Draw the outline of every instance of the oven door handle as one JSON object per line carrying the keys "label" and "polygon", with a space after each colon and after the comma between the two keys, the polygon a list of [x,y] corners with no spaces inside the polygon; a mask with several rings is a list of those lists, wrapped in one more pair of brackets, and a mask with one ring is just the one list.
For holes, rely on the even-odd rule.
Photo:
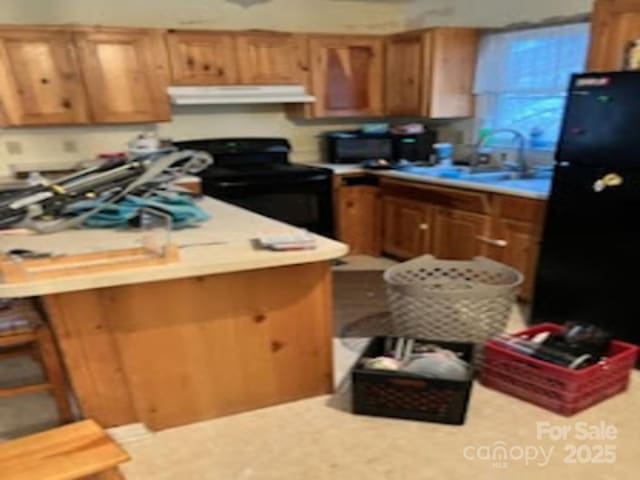
{"label": "oven door handle", "polygon": [[271,180],[265,181],[205,181],[204,186],[209,186],[217,188],[226,188],[249,187],[260,185],[288,184],[286,185],[308,183],[320,181],[326,181],[330,178],[327,175],[321,174],[310,177],[306,177],[287,180],[278,180],[276,183]]}

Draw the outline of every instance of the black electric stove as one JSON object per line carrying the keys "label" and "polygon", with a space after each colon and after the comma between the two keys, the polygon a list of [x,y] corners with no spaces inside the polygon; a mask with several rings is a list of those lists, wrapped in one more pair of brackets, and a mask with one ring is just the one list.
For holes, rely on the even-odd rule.
{"label": "black electric stove", "polygon": [[333,236],[332,170],[290,163],[289,158],[291,147],[287,139],[279,138],[221,138],[174,142],[177,148],[207,151],[214,159],[214,164],[199,174],[202,180],[203,192],[207,195],[290,224],[327,236]]}

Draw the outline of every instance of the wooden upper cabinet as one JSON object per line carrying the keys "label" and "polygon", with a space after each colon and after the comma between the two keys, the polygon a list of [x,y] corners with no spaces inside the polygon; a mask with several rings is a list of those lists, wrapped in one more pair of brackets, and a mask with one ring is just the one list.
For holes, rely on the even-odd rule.
{"label": "wooden upper cabinet", "polygon": [[85,93],[74,53],[71,34],[63,31],[40,29],[2,28],[0,32],[0,97],[5,125],[81,124],[88,123],[89,119]]}
{"label": "wooden upper cabinet", "polygon": [[393,35],[388,38],[386,46],[386,106],[388,115],[422,115],[424,57],[423,34],[419,33]]}
{"label": "wooden upper cabinet", "polygon": [[640,0],[596,0],[592,23],[591,42],[588,64],[588,71],[609,71],[622,70],[625,65],[626,52],[631,42],[640,39]]}
{"label": "wooden upper cabinet", "polygon": [[301,35],[265,32],[241,32],[236,37],[236,48],[239,65],[240,84],[261,84],[265,85],[286,84],[306,84],[306,78],[308,70],[308,52],[305,37]]}
{"label": "wooden upper cabinet", "polygon": [[427,90],[424,101],[425,114],[432,118],[444,118],[471,117],[475,114],[473,89],[478,51],[479,37],[477,29],[467,28],[438,28],[427,32],[425,44],[428,52],[428,76],[424,83]]}
{"label": "wooden upper cabinet", "polygon": [[311,90],[318,100],[311,106],[311,117],[376,116],[384,114],[383,88],[384,78],[384,61],[383,57],[384,41],[381,37],[328,35],[324,36],[311,36],[309,42],[309,49],[311,61]]}
{"label": "wooden upper cabinet", "polygon": [[89,98],[94,123],[128,123],[166,121],[170,119],[170,106],[167,92],[168,82],[168,68],[162,33],[155,30],[133,29],[117,29],[95,28],[76,32],[75,40]]}
{"label": "wooden upper cabinet", "polygon": [[386,83],[387,114],[392,115],[413,115],[434,118],[456,118],[473,116],[474,112],[473,86],[478,50],[478,31],[472,28],[445,27],[390,36],[387,42]]}
{"label": "wooden upper cabinet", "polygon": [[170,31],[167,36],[167,42],[171,67],[171,84],[187,86],[208,86],[238,84],[239,80],[238,65],[234,34],[227,32],[199,31]]}

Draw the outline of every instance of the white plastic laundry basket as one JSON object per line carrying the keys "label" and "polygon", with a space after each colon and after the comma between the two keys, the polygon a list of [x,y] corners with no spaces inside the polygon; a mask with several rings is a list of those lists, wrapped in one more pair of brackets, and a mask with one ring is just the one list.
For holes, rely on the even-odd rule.
{"label": "white plastic laundry basket", "polygon": [[384,276],[387,286],[388,303],[392,314],[395,335],[450,341],[471,342],[481,346],[489,338],[505,330],[519,287],[523,280],[522,274],[510,267],[483,257],[477,257],[470,261],[439,260],[429,254],[394,266],[385,271]]}

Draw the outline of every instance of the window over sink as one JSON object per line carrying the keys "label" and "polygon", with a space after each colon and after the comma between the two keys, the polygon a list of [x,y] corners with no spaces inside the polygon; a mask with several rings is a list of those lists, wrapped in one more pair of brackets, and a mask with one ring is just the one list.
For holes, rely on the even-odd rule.
{"label": "window over sink", "polygon": [[[538,150],[554,150],[559,136],[570,75],[584,71],[589,40],[589,23],[575,23],[566,25],[488,34],[481,41],[474,92],[477,96],[477,113],[481,127],[484,131],[500,129],[513,129],[519,131],[527,138],[528,148]],[[488,143],[493,146],[510,147],[514,137],[509,135],[501,136],[497,135]]]}

